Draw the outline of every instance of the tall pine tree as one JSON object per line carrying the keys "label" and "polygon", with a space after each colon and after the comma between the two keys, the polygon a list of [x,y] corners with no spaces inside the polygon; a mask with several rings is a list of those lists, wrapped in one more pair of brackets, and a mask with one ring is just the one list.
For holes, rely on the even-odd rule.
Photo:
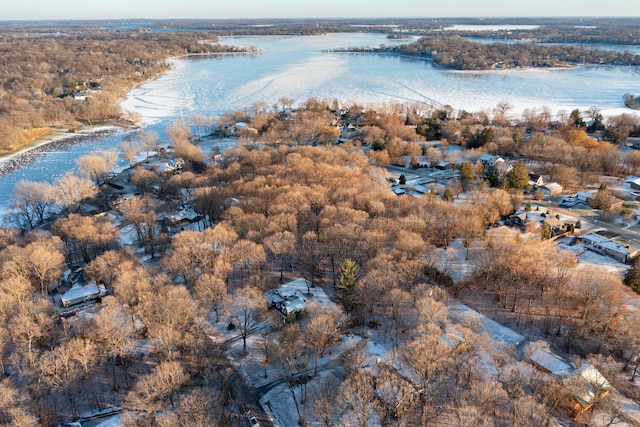
{"label": "tall pine tree", "polygon": [[336,281],[336,285],[339,291],[341,303],[347,313],[351,313],[354,307],[354,297],[355,289],[360,269],[358,265],[354,260],[347,258],[341,263]]}

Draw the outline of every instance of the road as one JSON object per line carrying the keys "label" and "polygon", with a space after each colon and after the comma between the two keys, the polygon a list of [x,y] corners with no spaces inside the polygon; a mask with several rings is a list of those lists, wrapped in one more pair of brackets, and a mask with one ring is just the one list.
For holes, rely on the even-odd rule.
{"label": "road", "polygon": [[[253,414],[262,427],[274,427],[271,417],[265,412],[260,403],[260,398],[262,395],[258,390],[248,385],[243,376],[238,372],[237,367],[227,356],[228,342],[219,343],[209,340],[209,348],[216,371],[221,372],[228,368],[231,368],[231,374],[228,378],[228,384],[233,400],[247,413]],[[236,416],[245,418],[236,424],[250,426],[247,415],[240,413]]]}

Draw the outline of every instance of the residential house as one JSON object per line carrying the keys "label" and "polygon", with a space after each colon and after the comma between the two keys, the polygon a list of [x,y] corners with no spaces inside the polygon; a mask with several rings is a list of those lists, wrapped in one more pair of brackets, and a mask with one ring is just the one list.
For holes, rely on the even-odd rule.
{"label": "residential house", "polygon": [[452,169],[450,168],[455,168],[455,165],[443,160],[440,160],[440,161],[433,163],[432,166],[437,169],[442,171],[443,170]]}
{"label": "residential house", "polygon": [[599,230],[587,233],[582,236],[582,240],[586,248],[592,251],[612,258],[622,263],[629,264],[640,254],[640,248],[635,247],[624,243],[617,240],[620,236],[615,233],[604,231],[606,230]]}
{"label": "residential house", "polygon": [[524,210],[519,210],[510,216],[509,220],[512,226],[524,228],[533,224],[537,224],[540,226],[548,226],[554,236],[562,234],[566,232],[568,227],[566,223],[558,218],[560,217],[553,214],[548,210],[541,211],[543,210],[536,209],[528,212]]}
{"label": "residential house", "polygon": [[536,188],[541,186],[544,185],[544,181],[541,175],[535,174],[531,172],[529,172],[529,180],[528,182],[531,187]]}
{"label": "residential house", "polygon": [[83,285],[79,283],[75,283],[70,289],[61,296],[61,303],[62,307],[67,307],[85,302],[93,301],[99,299],[107,294],[106,288],[102,285],[98,284],[92,280],[89,284]]}
{"label": "residential house", "polygon": [[590,206],[583,200],[577,198],[577,196],[567,196],[562,199],[559,204],[560,207],[566,208],[589,209],[590,209]]}
{"label": "residential house", "polygon": [[544,225],[548,226],[551,231],[553,235],[559,235],[565,233],[567,229],[567,225],[559,219],[553,216],[545,218],[542,222]]}
{"label": "residential house", "polygon": [[554,182],[550,182],[536,187],[536,189],[541,192],[548,196],[553,196],[561,194],[563,190],[563,187],[559,184]]}
{"label": "residential house", "polygon": [[633,190],[640,190],[640,179],[639,177],[631,176],[627,176],[625,180],[623,187],[629,188]]}
{"label": "residential house", "polygon": [[494,166],[495,162],[495,161],[500,157],[489,154],[482,154],[479,158],[480,162],[482,163],[485,170],[492,166]]}
{"label": "residential house", "polygon": [[203,219],[203,216],[197,213],[191,208],[183,208],[169,214],[162,213],[159,217],[162,227],[170,234],[175,234],[186,229],[193,229],[196,224]]}
{"label": "residential house", "polygon": [[171,173],[176,174],[181,172],[184,165],[184,161],[181,157],[174,159],[155,166],[156,173],[162,174],[167,173]]}
{"label": "residential house", "polygon": [[586,203],[590,203],[588,202],[595,197],[595,193],[593,192],[578,192],[575,197],[578,201]]}
{"label": "residential house", "polygon": [[504,176],[513,169],[513,165],[512,165],[507,162],[502,158],[498,156],[488,154],[484,154],[479,157],[479,159],[483,166],[484,172],[487,173],[493,166],[496,170],[499,176]]}
{"label": "residential house", "polygon": [[530,224],[534,223],[538,221],[538,215],[534,213],[522,210],[518,210],[508,218],[513,226],[514,226],[523,228]]}
{"label": "residential house", "polygon": [[564,392],[559,401],[561,406],[565,407],[574,421],[594,405],[596,401],[604,397],[612,390],[612,386],[606,379],[593,365],[583,364],[579,369],[563,358],[548,350],[539,348],[530,357],[531,363],[537,368],[551,376],[546,379],[552,381],[560,380],[563,387]]}
{"label": "residential house", "polygon": [[545,372],[560,376],[572,372],[575,368],[568,361],[552,352],[549,350],[542,348],[538,348],[530,357],[531,362],[539,369]]}
{"label": "residential house", "polygon": [[277,289],[271,289],[265,293],[265,298],[269,307],[275,309],[286,318],[290,316],[294,316],[297,318],[306,311],[307,305],[307,299],[302,292],[296,289],[289,289],[285,286]]}
{"label": "residential house", "polygon": [[573,420],[577,420],[578,417],[588,410],[600,399],[606,396],[613,388],[603,375],[592,365],[588,364],[583,364],[580,368],[575,370],[563,380],[563,384],[566,388],[574,402],[570,415]]}

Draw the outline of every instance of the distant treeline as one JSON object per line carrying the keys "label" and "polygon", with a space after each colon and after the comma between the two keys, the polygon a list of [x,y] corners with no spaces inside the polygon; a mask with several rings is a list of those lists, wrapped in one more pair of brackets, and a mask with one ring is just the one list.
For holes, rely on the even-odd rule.
{"label": "distant treeline", "polygon": [[381,52],[430,58],[437,64],[447,68],[461,70],[484,70],[494,68],[536,67],[553,67],[584,63],[591,64],[624,65],[640,65],[640,55],[635,55],[627,51],[623,52],[610,51],[599,48],[592,48],[570,45],[545,46],[534,43],[495,43],[489,44],[474,42],[459,36],[431,36],[422,38],[414,43],[391,47],[382,47],[377,49],[367,48],[353,48],[337,51],[362,52]]}
{"label": "distant treeline", "polygon": [[[420,36],[429,35],[446,29],[449,35],[459,35],[467,37],[495,38],[509,40],[531,40],[539,42],[560,43],[592,43],[640,45],[640,20],[631,18],[511,18],[415,18],[393,19],[389,18],[369,19],[348,18],[342,19],[280,19],[146,20],[68,21],[0,22],[0,32],[14,32],[49,33],[58,31],[63,28],[67,31],[85,31],[91,28],[99,28],[111,30],[127,30],[143,29],[153,32],[197,31],[213,32],[218,35],[305,35],[346,32],[369,32],[416,35]],[[530,25],[539,27],[525,30],[512,29],[500,31],[461,31],[452,29],[453,25],[512,26]]]}

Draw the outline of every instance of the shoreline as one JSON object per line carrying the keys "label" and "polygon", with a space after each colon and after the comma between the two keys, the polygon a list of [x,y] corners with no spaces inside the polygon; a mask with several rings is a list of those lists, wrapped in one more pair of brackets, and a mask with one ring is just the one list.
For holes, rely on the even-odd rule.
{"label": "shoreline", "polygon": [[[409,55],[390,51],[362,50],[327,50],[322,52],[336,54],[371,54],[396,57],[401,58],[422,61],[429,61],[432,63],[433,67],[447,71],[462,72],[489,72],[533,70],[560,70],[580,68],[586,64],[567,64],[566,66],[538,66],[516,67],[508,67],[504,68],[498,67],[492,68],[469,69],[469,70],[448,67],[434,61],[431,56]],[[587,64],[587,65],[600,65],[607,66],[607,64]]]}
{"label": "shoreline", "polygon": [[[76,132],[69,132],[54,128],[46,134],[29,141],[12,151],[4,153],[0,153],[0,166],[19,156],[49,144],[75,138],[84,138],[91,135],[105,133],[120,130],[126,130],[127,126],[112,124],[107,125],[83,125],[81,129]],[[132,91],[147,83],[153,82],[174,69],[174,64],[170,64],[172,60],[188,59],[191,57],[199,57],[223,55],[250,54],[256,54],[260,51],[248,51],[246,52],[217,52],[190,54],[169,57],[164,59],[169,66],[153,76],[143,81],[137,83],[128,88],[125,92],[115,103],[115,105],[120,105],[125,101]],[[123,116],[136,111],[131,110],[122,110]],[[0,170],[0,175],[4,175],[15,168],[11,168],[9,171]],[[134,123],[134,126],[141,127],[139,123]]]}
{"label": "shoreline", "polygon": [[105,134],[121,130],[126,128],[115,125],[98,125],[77,131],[76,133],[53,131],[50,133],[58,133],[54,135],[36,138],[37,139],[44,139],[39,142],[30,144],[15,152],[4,154],[0,156],[0,177],[9,173],[22,166],[19,158],[25,156],[46,146],[69,140],[82,139],[95,135]]}
{"label": "shoreline", "polygon": [[[127,100],[127,99],[132,92],[145,84],[150,83],[160,78],[169,72],[173,71],[176,65],[171,61],[179,60],[183,60],[191,58],[196,58],[212,56],[241,55],[254,55],[263,53],[265,50],[260,49],[255,51],[233,52],[219,52],[197,53],[191,53],[177,56],[173,56],[163,59],[168,63],[168,68],[160,72],[154,76],[135,84],[126,90],[124,94],[116,100],[116,104],[122,107],[122,103]],[[122,111],[124,116],[127,113],[137,112],[133,110],[125,110],[127,111]]]}

